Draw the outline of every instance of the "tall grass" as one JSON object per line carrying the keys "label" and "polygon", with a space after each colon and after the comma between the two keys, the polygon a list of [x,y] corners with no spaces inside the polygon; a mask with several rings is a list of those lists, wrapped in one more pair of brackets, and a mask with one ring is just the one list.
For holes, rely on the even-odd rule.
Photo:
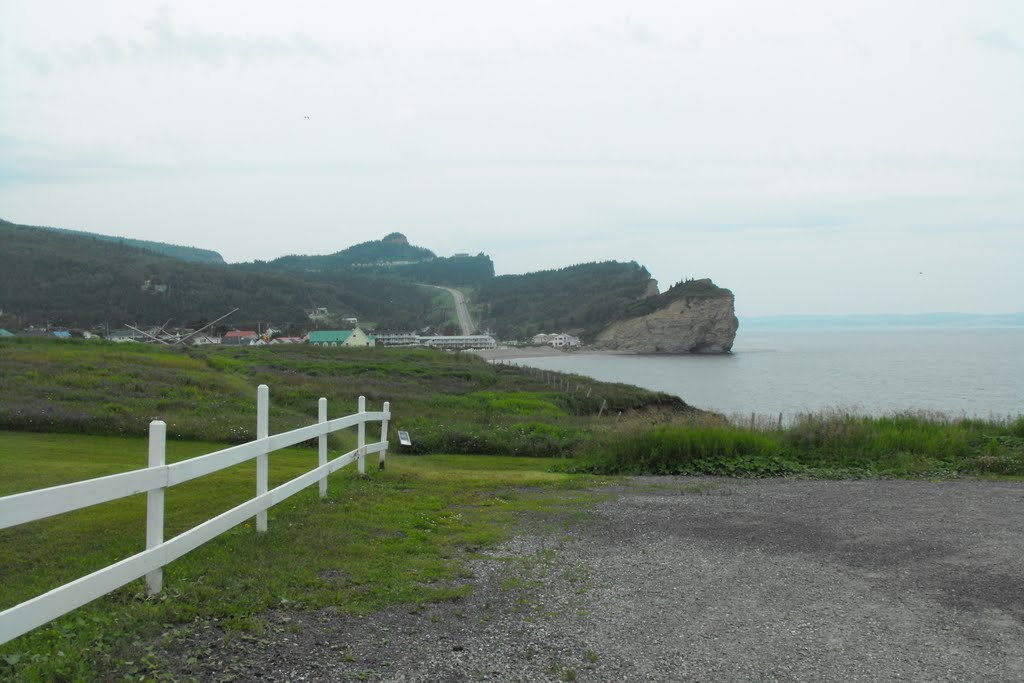
{"label": "tall grass", "polygon": [[570,470],[609,474],[720,474],[750,476],[772,476],[797,473],[813,476],[877,475],[886,476],[955,476],[961,474],[990,474],[1024,476],[1024,417],[1011,420],[952,419],[940,414],[906,413],[877,417],[833,412],[802,416],[787,427],[773,421],[742,420],[741,424],[722,421],[638,430],[622,435],[613,435],[592,444],[578,461],[567,466]]}

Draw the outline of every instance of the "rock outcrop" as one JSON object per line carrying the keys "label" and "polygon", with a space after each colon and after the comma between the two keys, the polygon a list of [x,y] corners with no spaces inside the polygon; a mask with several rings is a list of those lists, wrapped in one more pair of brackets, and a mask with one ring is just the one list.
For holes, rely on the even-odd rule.
{"label": "rock outcrop", "polygon": [[627,312],[627,317],[612,323],[598,334],[593,344],[596,348],[637,353],[664,354],[719,354],[731,351],[738,327],[738,321],[734,309],[734,297],[731,291],[716,286],[708,279],[680,283],[663,294],[645,300],[639,305]]}

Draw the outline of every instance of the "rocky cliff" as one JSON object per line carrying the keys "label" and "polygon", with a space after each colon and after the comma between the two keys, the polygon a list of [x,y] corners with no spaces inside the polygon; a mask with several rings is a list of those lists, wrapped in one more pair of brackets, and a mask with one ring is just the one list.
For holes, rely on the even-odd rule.
{"label": "rocky cliff", "polygon": [[734,297],[731,291],[716,286],[708,279],[680,283],[664,293],[644,300],[626,312],[626,317],[611,324],[599,333],[593,344],[597,348],[638,353],[655,353],[674,354],[701,353],[705,354],[726,353],[731,350],[738,327],[738,321],[734,309]]}

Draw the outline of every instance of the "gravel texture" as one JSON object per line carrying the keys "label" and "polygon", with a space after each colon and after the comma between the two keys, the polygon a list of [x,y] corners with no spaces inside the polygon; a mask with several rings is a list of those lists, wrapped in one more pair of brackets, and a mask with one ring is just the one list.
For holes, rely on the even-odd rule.
{"label": "gravel texture", "polygon": [[984,482],[745,480],[643,477],[601,491],[612,494],[583,515],[539,513],[523,517],[512,540],[471,565],[473,592],[463,600],[416,609],[395,608],[360,619],[331,611],[278,611],[267,615],[267,634],[226,638],[215,622],[195,627],[167,652],[181,677],[205,680],[332,681],[1024,681],[1024,483]]}

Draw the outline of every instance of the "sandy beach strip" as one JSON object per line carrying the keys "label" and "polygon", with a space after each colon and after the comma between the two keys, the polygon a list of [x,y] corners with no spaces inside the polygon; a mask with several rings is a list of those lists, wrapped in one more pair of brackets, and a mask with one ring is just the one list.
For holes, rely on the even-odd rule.
{"label": "sandy beach strip", "polygon": [[542,357],[557,357],[566,355],[565,351],[547,346],[534,346],[530,347],[499,347],[492,349],[473,349],[467,351],[489,361],[498,361],[515,360]]}
{"label": "sandy beach strip", "polygon": [[627,351],[587,348],[589,347],[575,348],[569,351],[547,346],[531,346],[527,347],[500,347],[493,349],[471,349],[467,351],[490,361],[507,361],[547,357],[561,357],[573,355],[637,355]]}

